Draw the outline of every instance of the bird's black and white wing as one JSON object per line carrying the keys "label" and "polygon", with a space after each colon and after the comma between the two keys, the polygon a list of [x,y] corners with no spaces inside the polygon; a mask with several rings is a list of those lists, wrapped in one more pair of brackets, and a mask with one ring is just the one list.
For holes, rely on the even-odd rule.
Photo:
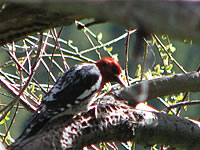
{"label": "bird's black and white wing", "polygon": [[87,105],[101,87],[102,77],[99,70],[96,66],[95,64],[79,64],[81,65],[76,65],[64,73],[57,81],[55,85],[45,96],[42,100],[42,102],[38,110],[33,116],[30,122],[22,134],[19,138],[25,138],[33,135],[38,132],[41,128],[43,128],[50,119],[55,118],[62,115],[63,114],[73,114],[86,109]]}

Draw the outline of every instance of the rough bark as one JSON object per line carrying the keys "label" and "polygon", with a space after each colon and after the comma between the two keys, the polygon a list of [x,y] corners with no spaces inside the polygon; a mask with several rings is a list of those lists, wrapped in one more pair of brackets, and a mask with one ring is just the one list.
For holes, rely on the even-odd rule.
{"label": "rough bark", "polygon": [[162,77],[144,81],[134,84],[131,86],[127,88],[117,91],[116,93],[119,97],[121,99],[127,100],[133,107],[137,102],[142,102],[153,99],[157,97],[160,97],[173,94],[184,92],[199,92],[200,90],[200,72],[188,72],[190,73],[182,74],[177,74],[168,76],[164,76]]}
{"label": "rough bark", "polygon": [[[145,81],[133,85],[129,88],[110,93],[97,101],[97,104],[94,104],[88,112],[82,113],[75,116],[66,116],[52,121],[36,135],[25,140],[21,141],[19,140],[9,148],[13,150],[20,149],[52,149],[56,147],[56,149],[79,149],[87,145],[94,144],[101,141],[117,141],[117,142],[129,140],[133,140],[137,143],[145,145],[159,144],[170,145],[182,149],[200,149],[200,123],[195,123],[186,119],[179,117],[153,111],[145,108],[144,105],[136,105],[136,102],[144,101],[161,96],[183,92],[193,91],[194,92],[200,91],[200,72],[191,72],[191,73],[169,76]],[[140,97],[142,94],[147,96]],[[65,141],[64,144],[60,141]]]}
{"label": "rough bark", "polygon": [[166,144],[181,150],[185,149],[200,150],[200,123],[197,124],[187,119],[158,112],[152,111],[141,110],[136,108],[131,107],[124,102],[116,100],[112,95],[106,95],[96,103],[97,104],[92,106],[88,112],[84,112],[74,116],[64,116],[55,120],[47,125],[41,132],[34,136],[21,141],[20,140],[10,147],[9,150],[27,150],[25,149],[33,150],[68,149],[72,149],[76,150],[88,145],[103,141],[106,142],[114,141],[118,142],[130,140],[133,140],[137,143],[142,144],[148,146],[152,145],[156,143],[166,145]]}

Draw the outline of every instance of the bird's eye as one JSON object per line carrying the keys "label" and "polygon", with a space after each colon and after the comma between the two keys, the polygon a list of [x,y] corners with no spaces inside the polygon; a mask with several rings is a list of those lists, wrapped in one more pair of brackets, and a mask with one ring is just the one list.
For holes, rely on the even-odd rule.
{"label": "bird's eye", "polygon": [[120,72],[119,73],[119,68],[118,67],[114,65],[112,69],[112,72],[115,74],[119,74]]}
{"label": "bird's eye", "polygon": [[102,68],[106,68],[107,64],[106,63],[102,63],[101,66]]}

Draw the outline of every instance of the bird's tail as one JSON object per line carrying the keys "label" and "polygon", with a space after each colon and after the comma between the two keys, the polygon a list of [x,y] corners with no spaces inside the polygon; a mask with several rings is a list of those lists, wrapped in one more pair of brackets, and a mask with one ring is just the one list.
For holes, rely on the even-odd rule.
{"label": "bird's tail", "polygon": [[27,138],[36,134],[37,133],[46,125],[50,118],[49,117],[45,112],[42,112],[42,109],[39,113],[37,110],[37,113],[36,111],[34,115],[33,113],[32,119],[29,122],[25,129],[24,129],[22,133],[16,140],[16,141],[21,140],[23,140]]}

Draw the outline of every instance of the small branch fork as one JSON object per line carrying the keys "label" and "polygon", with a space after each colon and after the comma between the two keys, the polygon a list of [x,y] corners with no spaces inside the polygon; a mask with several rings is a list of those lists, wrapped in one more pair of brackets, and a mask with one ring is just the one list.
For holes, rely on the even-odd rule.
{"label": "small branch fork", "polygon": [[[98,104],[93,104],[90,108],[88,112],[80,113],[74,116],[64,116],[55,120],[48,124],[48,126],[36,135],[25,140],[21,142],[17,142],[7,149],[12,150],[20,149],[23,150],[27,149],[31,150],[40,149],[80,149],[85,146],[86,146],[103,141],[107,142],[113,141],[117,142],[129,140],[133,140],[137,143],[146,145],[161,144],[168,144],[178,148],[187,149],[189,148],[195,150],[200,149],[200,145],[199,141],[200,137],[200,122],[198,125],[192,121],[179,117],[157,112],[141,110],[130,106],[124,101],[120,100],[117,100],[115,96],[108,94],[99,100],[98,99]],[[100,115],[95,115],[97,111]],[[176,126],[176,128],[172,128],[172,126]]]}

